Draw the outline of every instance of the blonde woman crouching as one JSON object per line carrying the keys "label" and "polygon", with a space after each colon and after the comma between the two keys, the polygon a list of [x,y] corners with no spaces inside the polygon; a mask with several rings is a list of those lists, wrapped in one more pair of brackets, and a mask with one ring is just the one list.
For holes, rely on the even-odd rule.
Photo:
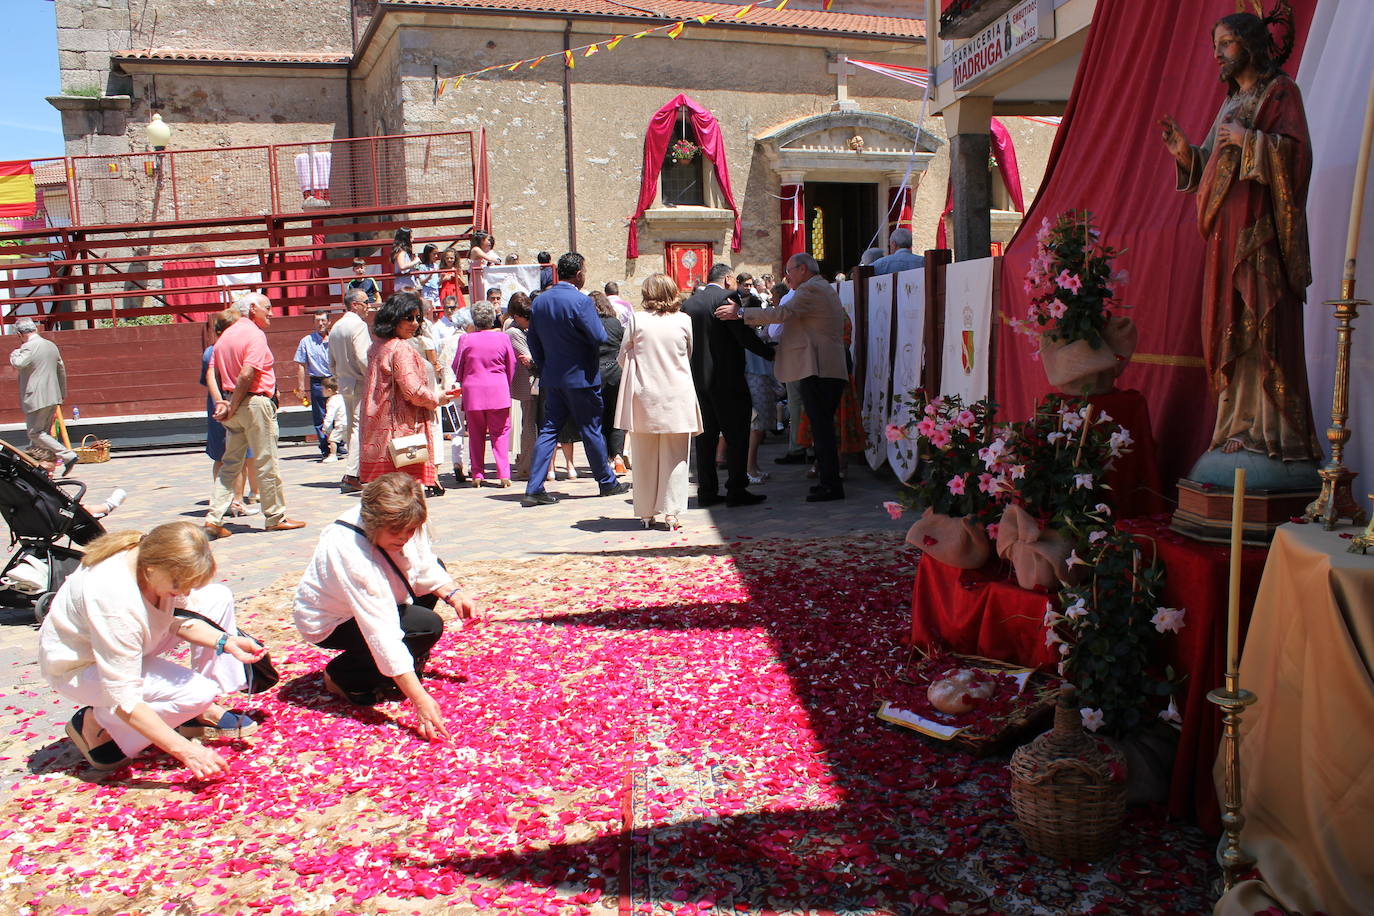
{"label": "blonde woman crouching", "polygon": [[[201,526],[182,520],[158,526],[145,535],[136,531],[110,532],[88,545],[80,567],[62,583],[38,635],[40,672],[60,695],[81,705],[66,727],[67,735],[93,768],[113,770],[152,744],[173,756],[200,778],[226,773],[228,763],[216,752],[189,738],[250,735],[259,726],[251,719],[215,703],[217,696],[241,689],[246,682],[244,664],[259,660],[267,650],[250,638],[237,634],[232,594],[226,586],[210,583],[217,566]],[[190,669],[160,656],[181,642],[192,645]],[[224,633],[201,621],[174,617],[174,608],[186,608],[220,624]]]}

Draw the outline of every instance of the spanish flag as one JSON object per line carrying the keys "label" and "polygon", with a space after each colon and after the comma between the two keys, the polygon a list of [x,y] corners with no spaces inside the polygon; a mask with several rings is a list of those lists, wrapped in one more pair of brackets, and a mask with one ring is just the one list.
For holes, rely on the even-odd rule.
{"label": "spanish flag", "polygon": [[735,18],[741,18],[753,10],[755,4],[751,3],[737,10],[735,14]]}
{"label": "spanish flag", "polygon": [[564,50],[565,64],[568,69],[575,69],[575,58],[571,50]]}
{"label": "spanish flag", "polygon": [[598,44],[594,43],[587,47],[585,52],[584,57],[589,57],[599,52]]}
{"label": "spanish flag", "polygon": [[616,35],[606,46],[606,50],[614,50],[619,43],[624,39],[625,35]]}
{"label": "spanish flag", "polygon": [[677,39],[684,29],[685,23],[683,22],[677,22],[667,33],[668,37],[672,39]]}
{"label": "spanish flag", "polygon": [[0,162],[0,217],[31,217],[37,212],[36,186],[31,161],[17,161]]}

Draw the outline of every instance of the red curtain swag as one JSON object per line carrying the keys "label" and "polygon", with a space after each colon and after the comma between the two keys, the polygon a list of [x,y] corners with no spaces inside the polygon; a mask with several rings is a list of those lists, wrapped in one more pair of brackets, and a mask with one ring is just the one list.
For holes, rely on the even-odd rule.
{"label": "red curtain swag", "polygon": [[639,220],[657,197],[658,182],[664,158],[681,108],[687,108],[702,154],[713,163],[715,175],[726,204],[735,214],[731,250],[739,251],[743,242],[738,209],[735,204],[729,179],[723,139],[718,122],[708,109],[700,105],[685,94],[680,94],[652,115],[645,138],[644,153],[640,192],[636,210],[630,221],[626,257],[632,259],[638,257],[637,229]]}

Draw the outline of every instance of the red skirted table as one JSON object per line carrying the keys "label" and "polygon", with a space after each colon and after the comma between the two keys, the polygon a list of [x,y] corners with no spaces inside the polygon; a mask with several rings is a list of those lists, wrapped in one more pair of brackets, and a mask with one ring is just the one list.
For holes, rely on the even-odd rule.
{"label": "red skirted table", "polygon": [[1156,447],[1152,434],[1148,405],[1143,395],[1137,389],[1117,390],[1087,398],[1097,413],[1104,412],[1130,433],[1134,443],[1131,451],[1115,460],[1113,467],[1106,475],[1106,482],[1112,489],[1112,503],[1118,518],[1130,518],[1168,512],[1163,496],[1163,481],[1158,464]]}
{"label": "red skirted table", "polygon": [[[1219,811],[1212,783],[1212,768],[1221,735],[1220,715],[1206,699],[1207,691],[1221,684],[1224,662],[1229,548],[1189,540],[1169,530],[1161,517],[1123,521],[1119,527],[1136,535],[1148,560],[1156,551],[1166,571],[1165,606],[1186,608],[1185,626],[1179,633],[1161,637],[1167,661],[1184,680],[1177,698],[1183,720],[1168,803],[1170,815],[1183,817],[1193,814],[1203,829],[1219,833]],[[976,571],[957,570],[924,555],[918,564],[914,588],[911,639],[915,645],[995,658],[1023,665],[1053,669],[1060,657],[1046,644],[1043,623],[1048,593],[1020,589],[1004,568],[995,563]],[[1241,594],[1242,628],[1247,624],[1267,552],[1263,547],[1243,550]]]}

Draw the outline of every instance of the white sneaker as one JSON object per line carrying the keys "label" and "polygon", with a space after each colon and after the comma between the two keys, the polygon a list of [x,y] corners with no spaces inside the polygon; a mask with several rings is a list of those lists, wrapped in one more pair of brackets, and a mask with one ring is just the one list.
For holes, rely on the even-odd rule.
{"label": "white sneaker", "polygon": [[321,458],[320,461],[322,463],[327,463],[336,462],[339,460],[338,456],[333,454],[329,454]]}

